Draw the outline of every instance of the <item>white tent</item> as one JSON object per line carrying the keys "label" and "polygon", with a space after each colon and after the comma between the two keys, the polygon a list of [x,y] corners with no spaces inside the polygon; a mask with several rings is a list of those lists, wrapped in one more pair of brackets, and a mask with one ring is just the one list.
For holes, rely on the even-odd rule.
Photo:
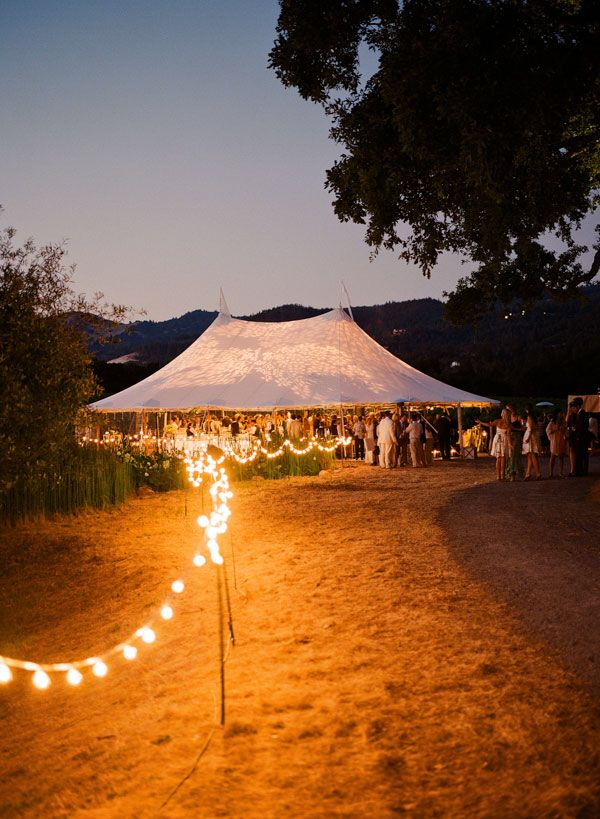
{"label": "white tent", "polygon": [[420,372],[392,355],[369,336],[340,307],[313,318],[277,323],[239,320],[222,311],[210,327],[187,349],[163,368],[137,384],[92,405],[92,409],[105,411],[180,410],[196,407],[259,410],[266,409],[402,403],[489,405],[497,402],[447,385]]}

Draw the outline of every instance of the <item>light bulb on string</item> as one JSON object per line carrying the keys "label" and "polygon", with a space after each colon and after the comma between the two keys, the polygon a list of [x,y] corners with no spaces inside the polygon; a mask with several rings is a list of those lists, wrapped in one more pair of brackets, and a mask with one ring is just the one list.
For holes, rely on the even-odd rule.
{"label": "light bulb on string", "polygon": [[92,670],[94,675],[100,678],[105,677],[108,671],[108,666],[101,660],[99,660],[93,665]]}
{"label": "light bulb on string", "polygon": [[154,643],[156,639],[156,635],[153,629],[149,627],[143,627],[136,632],[137,636],[141,638],[144,643],[149,644]]}
{"label": "light bulb on string", "polygon": [[80,684],[83,678],[83,676],[80,671],[74,668],[70,668],[67,673],[66,678],[69,684],[75,686]]}
{"label": "light bulb on string", "polygon": [[50,686],[51,682],[50,678],[46,672],[39,668],[33,675],[32,681],[34,686],[40,690],[45,690]]}
{"label": "light bulb on string", "polygon": [[13,677],[12,672],[9,666],[4,663],[0,663],[0,683],[5,684],[10,682]]}

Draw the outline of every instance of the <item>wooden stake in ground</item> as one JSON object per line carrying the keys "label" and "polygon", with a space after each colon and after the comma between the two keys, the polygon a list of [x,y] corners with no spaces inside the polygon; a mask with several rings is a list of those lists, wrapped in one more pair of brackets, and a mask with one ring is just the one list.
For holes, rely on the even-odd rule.
{"label": "wooden stake in ground", "polygon": [[220,700],[221,704],[220,713],[220,724],[225,725],[225,656],[224,633],[224,622],[223,587],[221,567],[217,567],[215,574],[217,587],[218,609],[218,628],[219,650],[220,678]]}

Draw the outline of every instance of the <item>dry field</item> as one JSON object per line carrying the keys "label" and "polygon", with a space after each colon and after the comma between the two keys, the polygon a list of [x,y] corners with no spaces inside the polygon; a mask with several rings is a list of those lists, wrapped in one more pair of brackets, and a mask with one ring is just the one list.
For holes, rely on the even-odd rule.
{"label": "dry field", "polygon": [[[105,680],[90,679],[74,690],[58,679],[46,693],[35,690],[25,674],[0,691],[0,817],[393,817],[596,817],[600,815],[600,459],[595,459],[596,478],[517,484],[496,484],[491,462],[437,464],[430,470],[382,471],[354,463],[321,477],[235,485],[230,536],[224,538],[237,639],[227,661],[227,720],[202,754],[215,721],[218,658],[215,577],[210,568],[198,569],[156,643],[134,662],[114,661]],[[50,661],[95,654],[126,635],[162,600],[169,582],[187,565],[199,537],[200,494],[177,492],[133,500],[120,510],[4,531],[0,537],[0,652]]]}

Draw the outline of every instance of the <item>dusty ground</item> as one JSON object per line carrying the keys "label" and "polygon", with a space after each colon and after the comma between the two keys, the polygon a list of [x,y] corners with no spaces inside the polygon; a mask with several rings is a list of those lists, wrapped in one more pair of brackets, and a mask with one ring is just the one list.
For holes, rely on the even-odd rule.
{"label": "dusty ground", "polygon": [[[47,693],[37,692],[25,675],[0,691],[0,815],[42,817],[383,817],[397,815],[460,817],[595,817],[600,815],[600,490],[598,478],[497,485],[490,461],[436,465],[431,470],[382,471],[354,464],[325,477],[234,485],[232,536],[225,538],[237,640],[227,662],[227,724],[216,731],[196,768],[164,807],[160,807],[192,768],[214,723],[217,675],[215,577],[209,569],[199,569],[155,645],[134,663],[114,662],[105,681],[91,680],[75,691],[58,680]],[[50,660],[98,653],[144,620],[192,554],[198,537],[199,494],[174,493],[131,501],[123,510],[5,532],[1,537],[0,651]]]}

